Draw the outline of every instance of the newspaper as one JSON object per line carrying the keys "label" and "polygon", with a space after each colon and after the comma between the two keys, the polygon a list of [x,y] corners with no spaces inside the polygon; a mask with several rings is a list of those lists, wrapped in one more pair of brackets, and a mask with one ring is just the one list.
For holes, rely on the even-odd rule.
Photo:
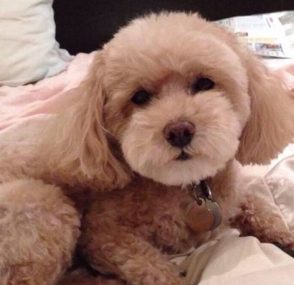
{"label": "newspaper", "polygon": [[280,12],[256,15],[235,17],[216,21],[219,24],[226,27],[237,35],[241,41],[246,43],[256,54],[266,57],[287,58],[294,58],[294,11],[283,11],[285,12]]}

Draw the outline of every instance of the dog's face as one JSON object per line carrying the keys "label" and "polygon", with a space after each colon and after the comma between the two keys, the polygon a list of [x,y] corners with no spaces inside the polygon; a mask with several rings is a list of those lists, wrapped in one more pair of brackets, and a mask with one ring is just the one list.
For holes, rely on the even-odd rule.
{"label": "dog's face", "polygon": [[104,70],[103,87],[107,96],[104,108],[106,129],[119,141],[125,159],[131,168],[143,176],[168,185],[183,185],[215,175],[237,152],[240,136],[249,115],[249,106],[248,85],[246,73],[236,53],[214,33],[214,28],[208,23],[200,19],[196,15],[176,14],[164,14],[137,20],[119,32],[104,49]]}

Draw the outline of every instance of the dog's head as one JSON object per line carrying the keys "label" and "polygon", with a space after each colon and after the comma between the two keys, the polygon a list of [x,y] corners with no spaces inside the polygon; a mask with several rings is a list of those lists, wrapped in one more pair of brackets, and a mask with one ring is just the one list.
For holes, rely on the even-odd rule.
{"label": "dog's head", "polygon": [[[242,162],[252,161],[259,162],[267,160],[285,145],[290,136],[285,103],[288,99],[280,85],[271,78],[262,64],[237,42],[234,36],[194,14],[174,13],[163,13],[138,19],[119,31],[114,37],[97,55],[88,79],[84,84],[85,100],[79,104],[79,108],[73,115],[71,136],[74,131],[77,135],[76,140],[82,139],[79,156],[80,165],[84,165],[85,172],[99,173],[101,180],[109,179],[114,187],[125,184],[128,168],[144,176],[168,185],[182,185],[213,176],[225,167],[226,163],[237,155]],[[114,153],[109,141],[115,141],[122,155]]]}
{"label": "dog's head", "polygon": [[107,100],[104,108],[106,129],[120,142],[124,156],[131,168],[140,174],[166,184],[185,184],[211,176],[224,167],[226,162],[234,157],[237,150],[241,133],[249,116],[250,104],[246,71],[236,53],[225,43],[208,29],[211,27],[195,15],[177,14],[161,14],[137,20],[119,32],[103,50],[104,74],[103,82]]}

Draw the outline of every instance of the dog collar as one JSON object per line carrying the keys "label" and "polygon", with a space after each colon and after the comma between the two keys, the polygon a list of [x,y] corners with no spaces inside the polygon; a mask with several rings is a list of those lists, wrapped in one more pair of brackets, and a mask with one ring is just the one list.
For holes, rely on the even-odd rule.
{"label": "dog collar", "polygon": [[206,180],[202,180],[199,184],[193,183],[187,187],[195,201],[189,205],[186,215],[186,219],[189,226],[197,232],[209,231],[214,229],[220,225],[222,220],[221,211],[219,206],[217,202],[213,200],[212,192]]}

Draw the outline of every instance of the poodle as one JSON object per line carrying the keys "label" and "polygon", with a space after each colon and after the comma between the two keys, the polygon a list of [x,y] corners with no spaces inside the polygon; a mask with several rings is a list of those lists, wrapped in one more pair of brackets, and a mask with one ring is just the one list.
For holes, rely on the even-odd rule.
{"label": "poodle", "polygon": [[241,215],[254,212],[254,218],[246,219],[246,231],[259,237],[289,247],[293,247],[293,236],[285,227],[273,228],[270,223],[280,224],[278,218],[268,212],[262,201],[254,198],[254,193],[242,193],[242,167],[239,163],[264,163],[277,154],[294,136],[293,120],[294,114],[293,101],[278,81],[255,56],[230,33],[194,14],[180,13],[159,13],[136,19],[118,32],[96,55],[87,79],[73,92],[80,95],[63,105],[55,118],[20,137],[18,142],[0,142],[0,226],[2,235],[0,243],[0,284],[5,285],[52,285],[57,283],[66,269],[70,266],[80,232],[81,217],[84,216],[79,246],[90,266],[103,273],[111,273],[132,284],[182,284],[185,280],[168,260],[168,254],[182,252],[202,242],[220,221],[219,211],[223,220],[222,227],[233,224],[242,229],[244,222]]}

